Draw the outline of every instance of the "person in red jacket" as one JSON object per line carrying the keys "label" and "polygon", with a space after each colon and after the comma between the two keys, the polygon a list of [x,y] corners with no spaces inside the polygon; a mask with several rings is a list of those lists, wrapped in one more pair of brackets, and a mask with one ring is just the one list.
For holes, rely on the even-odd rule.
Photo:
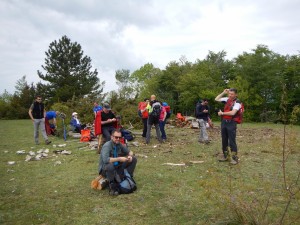
{"label": "person in red jacket", "polygon": [[[222,145],[222,149],[224,156],[218,160],[221,161],[230,161],[230,163],[234,165],[238,163],[237,150],[238,152],[236,141],[236,135],[237,123],[234,119],[234,117],[241,107],[241,103],[237,98],[237,89],[232,88],[230,89],[226,89],[220,94],[214,100],[225,103],[224,111],[222,113],[221,109],[218,113],[218,115],[222,117],[221,127]],[[231,154],[232,156],[230,159],[228,156],[228,143],[231,150]],[[227,97],[222,97],[227,94],[229,96]]]}
{"label": "person in red jacket", "polygon": [[146,138],[147,128],[148,112],[148,110],[146,108],[149,103],[149,99],[147,98],[145,98],[143,102],[140,102],[138,107],[139,113],[140,117],[141,116],[143,124],[143,130],[142,137],[145,138]]}

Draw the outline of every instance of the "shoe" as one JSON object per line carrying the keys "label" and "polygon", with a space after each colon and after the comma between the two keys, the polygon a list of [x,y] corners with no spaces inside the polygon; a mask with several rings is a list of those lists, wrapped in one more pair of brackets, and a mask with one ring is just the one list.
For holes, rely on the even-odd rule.
{"label": "shoe", "polygon": [[48,145],[52,142],[48,140],[47,140],[45,141],[46,145]]}
{"label": "shoe", "polygon": [[109,192],[109,195],[114,196],[118,196],[119,195],[119,191],[118,190],[114,190],[112,188]]}
{"label": "shoe", "polygon": [[234,165],[238,164],[239,160],[238,156],[236,155],[234,155],[231,157],[230,164]]}
{"label": "shoe", "polygon": [[110,182],[109,185],[109,189],[110,187],[109,191],[109,195],[114,196],[120,195],[119,194],[119,192],[117,184],[114,182]]}
{"label": "shoe", "polygon": [[209,140],[205,140],[204,143],[206,144],[210,144],[210,141]]}
{"label": "shoe", "polygon": [[226,151],[225,153],[223,153],[220,157],[219,155],[218,161],[220,162],[224,162],[228,161],[228,155]]}

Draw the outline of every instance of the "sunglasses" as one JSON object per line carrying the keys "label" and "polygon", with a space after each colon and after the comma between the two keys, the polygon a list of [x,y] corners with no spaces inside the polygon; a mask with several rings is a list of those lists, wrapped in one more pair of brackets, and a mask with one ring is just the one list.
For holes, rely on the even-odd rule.
{"label": "sunglasses", "polygon": [[115,139],[121,139],[123,137],[119,136],[114,136]]}

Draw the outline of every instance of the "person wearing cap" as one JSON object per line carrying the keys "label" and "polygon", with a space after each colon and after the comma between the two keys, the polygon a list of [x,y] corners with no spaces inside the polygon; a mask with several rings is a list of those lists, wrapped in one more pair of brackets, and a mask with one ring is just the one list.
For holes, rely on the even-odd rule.
{"label": "person wearing cap", "polygon": [[78,118],[78,114],[77,112],[73,112],[72,114],[72,118],[70,123],[72,127],[73,127],[75,132],[81,133],[81,130],[85,128],[86,126],[85,124],[81,124],[79,119]]}
{"label": "person wearing cap", "polygon": [[96,117],[97,112],[102,110],[102,106],[101,106],[96,102],[94,102],[93,113],[94,111],[94,116]]}
{"label": "person wearing cap", "polygon": [[204,99],[201,101],[200,99],[199,101],[196,105],[196,118],[199,125],[200,130],[199,139],[198,141],[201,143],[209,144],[208,133],[207,135],[206,124],[208,123],[209,113],[208,99]]}
{"label": "person wearing cap", "polygon": [[101,126],[103,137],[104,137],[106,142],[111,140],[111,132],[115,129],[114,124],[117,122],[116,117],[112,111],[110,106],[108,103],[104,103],[103,105],[103,109],[101,112]]}

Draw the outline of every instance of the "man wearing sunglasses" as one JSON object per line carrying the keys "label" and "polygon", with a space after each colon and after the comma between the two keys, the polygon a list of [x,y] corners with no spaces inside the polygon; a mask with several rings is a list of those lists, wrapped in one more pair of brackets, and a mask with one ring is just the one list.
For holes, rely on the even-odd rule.
{"label": "man wearing sunglasses", "polygon": [[126,146],[121,144],[120,140],[122,137],[121,131],[118,129],[112,131],[111,140],[105,143],[102,148],[100,156],[99,169],[99,174],[107,178],[109,182],[109,186],[110,190],[109,195],[119,195],[118,184],[119,180],[117,179],[120,177],[115,175],[117,174],[122,176],[124,173],[124,169],[126,169],[132,178],[137,163],[137,159],[133,156],[133,152],[129,150]]}
{"label": "man wearing sunglasses", "polygon": [[42,97],[38,95],[36,97],[34,102],[29,109],[29,115],[34,125],[34,136],[35,142],[38,146],[39,142],[39,129],[40,127],[44,140],[45,138],[45,142],[47,145],[51,143],[52,142],[48,140],[48,137],[46,133],[45,125],[45,121],[46,111],[43,103],[42,102]]}

